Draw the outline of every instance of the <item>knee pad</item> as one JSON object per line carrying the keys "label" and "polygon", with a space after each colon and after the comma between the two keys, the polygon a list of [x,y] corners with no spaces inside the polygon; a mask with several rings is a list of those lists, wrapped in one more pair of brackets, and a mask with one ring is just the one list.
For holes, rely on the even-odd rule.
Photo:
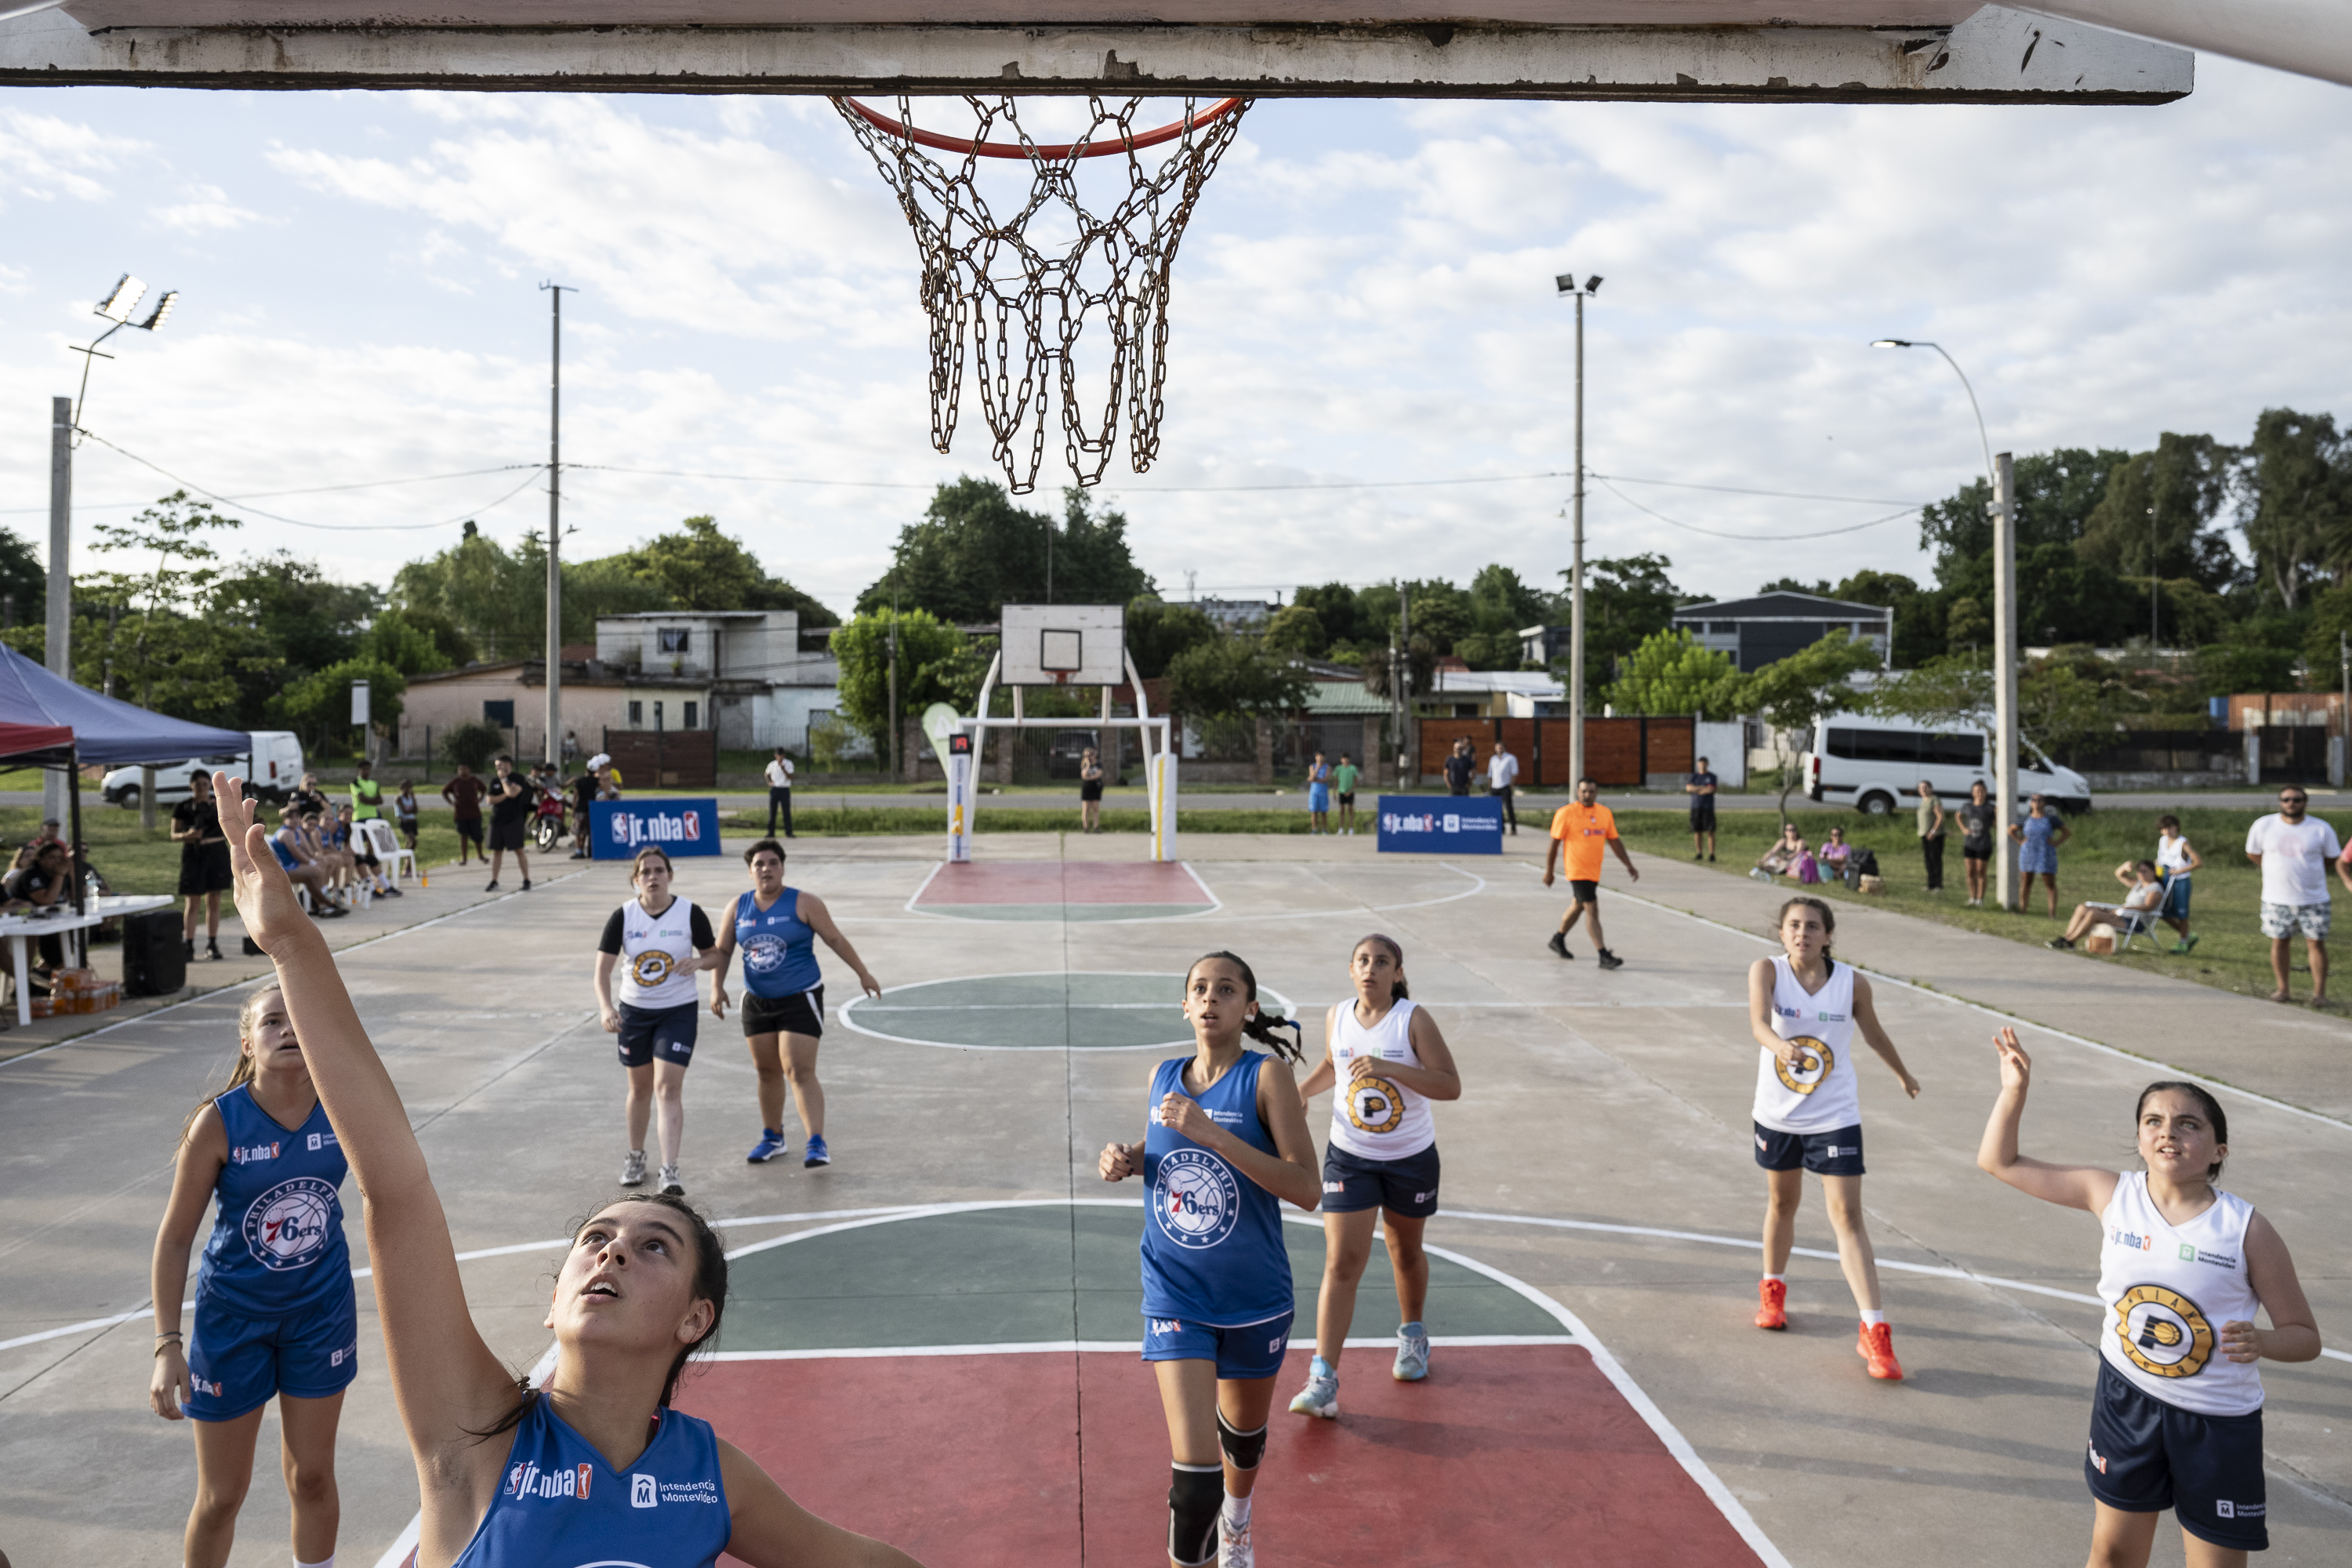
{"label": "knee pad", "polygon": [[1260,1463],[1267,1442],[1268,1427],[1263,1425],[1253,1432],[1244,1433],[1229,1425],[1221,1409],[1217,1415],[1221,1447],[1224,1455],[1236,1470],[1254,1470]]}
{"label": "knee pad", "polygon": [[1169,1496],[1171,1520],[1168,1550],[1171,1560],[1181,1564],[1207,1564],[1217,1556],[1217,1527],[1224,1496],[1221,1467],[1198,1468],[1177,1465],[1172,1467],[1172,1482]]}

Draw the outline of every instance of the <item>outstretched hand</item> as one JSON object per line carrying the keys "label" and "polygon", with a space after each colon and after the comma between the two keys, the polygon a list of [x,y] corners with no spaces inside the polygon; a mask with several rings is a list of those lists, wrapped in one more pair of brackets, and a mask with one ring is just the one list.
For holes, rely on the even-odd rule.
{"label": "outstretched hand", "polygon": [[2031,1059],[2021,1047],[2014,1027],[2004,1026],[1995,1033],[1993,1040],[1999,1058],[1999,1066],[2002,1089],[2023,1093],[2029,1089],[2032,1066]]}
{"label": "outstretched hand", "polygon": [[234,880],[234,900],[248,937],[272,957],[296,934],[314,928],[302,910],[293,884],[268,845],[267,829],[260,823],[258,804],[246,797],[244,781],[217,772],[213,780],[221,824],[227,842]]}

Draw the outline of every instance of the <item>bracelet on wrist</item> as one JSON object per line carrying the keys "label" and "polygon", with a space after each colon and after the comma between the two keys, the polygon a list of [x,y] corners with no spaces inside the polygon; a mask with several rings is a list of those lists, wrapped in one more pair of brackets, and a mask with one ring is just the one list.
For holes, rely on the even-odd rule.
{"label": "bracelet on wrist", "polygon": [[183,1338],[182,1331],[169,1331],[161,1332],[153,1336],[158,1341],[177,1341]]}

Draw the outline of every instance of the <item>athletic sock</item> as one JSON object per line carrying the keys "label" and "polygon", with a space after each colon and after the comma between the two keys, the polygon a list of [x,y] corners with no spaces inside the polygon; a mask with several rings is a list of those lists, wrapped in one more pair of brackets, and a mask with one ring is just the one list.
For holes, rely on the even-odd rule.
{"label": "athletic sock", "polygon": [[1861,1312],[1861,1321],[1864,1327],[1883,1325],[1886,1322],[1886,1313],[1882,1310],[1865,1310]]}
{"label": "athletic sock", "polygon": [[1336,1377],[1336,1367],[1318,1354],[1310,1360],[1310,1377]]}
{"label": "athletic sock", "polygon": [[1418,1321],[1402,1324],[1399,1332],[1408,1337],[1422,1336],[1426,1335],[1423,1324]]}
{"label": "athletic sock", "polygon": [[296,1568],[333,1568],[337,1556],[331,1552],[328,1558],[313,1563],[306,1563],[298,1557],[292,1558]]}
{"label": "athletic sock", "polygon": [[1249,1496],[1235,1496],[1228,1492],[1223,1499],[1223,1518],[1230,1530],[1237,1531],[1247,1527],[1250,1521],[1252,1500]]}
{"label": "athletic sock", "polygon": [[1768,1273],[1761,1277],[1764,1280],[1771,1282],[1785,1282],[1785,1275]]}

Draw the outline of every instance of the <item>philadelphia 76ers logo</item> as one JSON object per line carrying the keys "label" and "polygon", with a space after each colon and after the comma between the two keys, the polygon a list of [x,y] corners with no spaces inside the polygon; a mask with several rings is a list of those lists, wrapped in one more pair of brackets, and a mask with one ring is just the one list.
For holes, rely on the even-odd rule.
{"label": "philadelphia 76ers logo", "polygon": [[243,1224],[243,1236],[253,1257],[270,1271],[284,1271],[306,1268],[318,1259],[329,1244],[336,1203],[336,1188],[323,1180],[308,1177],[292,1179],[267,1191],[249,1206]]}
{"label": "philadelphia 76ers logo", "polygon": [[1215,1247],[1232,1234],[1238,1222],[1238,1184],[1228,1166],[1210,1153],[1195,1149],[1180,1149],[1161,1157],[1158,1163],[1152,1195],[1154,1219],[1167,1238],[1186,1248],[1200,1249]]}

